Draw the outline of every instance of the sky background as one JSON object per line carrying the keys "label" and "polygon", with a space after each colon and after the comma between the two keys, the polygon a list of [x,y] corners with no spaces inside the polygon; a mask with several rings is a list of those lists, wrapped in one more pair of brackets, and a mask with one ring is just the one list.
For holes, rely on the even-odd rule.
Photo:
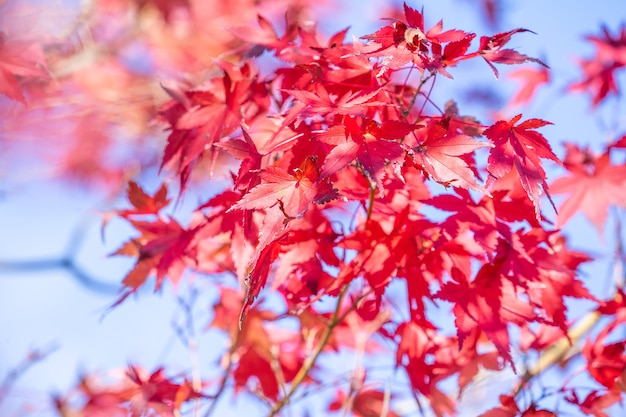
{"label": "sky background", "polygon": [[[35,365],[22,376],[0,409],[2,416],[20,416],[33,407],[33,415],[50,416],[47,400],[50,393],[65,391],[77,382],[79,373],[126,367],[126,363],[138,363],[150,370],[165,362],[172,369],[185,370],[189,368],[189,352],[175,335],[172,323],[183,323],[184,317],[175,297],[189,298],[189,287],[183,284],[175,295],[169,285],[161,295],[142,290],[137,300],[131,299],[103,317],[104,310],[115,298],[115,289],[133,263],[128,260],[108,257],[132,231],[120,221],[112,221],[101,240],[99,211],[124,206],[124,200],[106,201],[99,192],[48,181],[36,175],[14,177],[8,169],[0,169],[0,380],[33,349],[55,348],[44,361]],[[524,27],[535,32],[516,35],[510,43],[524,54],[545,60],[552,69],[553,84],[541,90],[529,108],[520,109],[525,118],[538,117],[555,123],[541,130],[562,158],[563,152],[559,144],[564,140],[587,144],[596,149],[610,138],[609,132],[616,134],[626,129],[624,110],[616,99],[590,113],[590,100],[583,94],[563,96],[564,87],[581,76],[575,59],[593,54],[593,46],[582,38],[586,34],[598,34],[603,23],[615,34],[621,22],[626,22],[626,8],[621,0],[592,1],[508,1],[504,17],[496,30],[486,27],[477,9],[477,2],[469,0],[409,2],[415,8],[424,7],[427,28],[443,18],[445,28],[457,28],[484,34]],[[508,80],[503,66],[501,79],[495,80],[486,64],[477,61],[451,69],[455,82],[438,78],[436,101],[441,104],[451,98],[456,98],[463,114],[474,114],[473,98],[457,93],[471,86],[498,91],[504,103],[516,91],[518,83]],[[331,34],[351,24],[350,35],[361,36],[372,32],[383,23],[376,22],[386,5],[382,1],[341,1],[341,9],[321,13],[323,29]],[[35,270],[3,269],[2,262],[54,260],[61,258],[75,245],[77,263],[86,274],[108,285],[104,290],[94,291],[61,267]],[[582,216],[578,216],[565,228],[574,248],[610,254],[614,243],[610,221],[603,242]],[[596,294],[608,294],[610,287],[608,262],[594,262],[584,268],[584,282]],[[221,354],[212,347],[225,347],[226,339],[213,332],[199,334],[202,369],[209,369]],[[211,320],[209,306],[216,295],[214,286],[198,284],[203,291],[194,307],[195,329],[200,330]],[[248,405],[226,399],[222,405],[222,415],[235,415]],[[73,242],[75,230],[84,230],[79,243]],[[6,161],[0,154],[0,164],[19,165],[20,161]],[[21,166],[21,173],[30,171],[29,166]]]}

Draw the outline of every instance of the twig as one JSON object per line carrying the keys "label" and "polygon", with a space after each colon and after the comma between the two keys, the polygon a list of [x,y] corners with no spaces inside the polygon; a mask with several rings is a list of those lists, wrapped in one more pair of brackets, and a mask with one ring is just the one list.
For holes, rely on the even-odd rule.
{"label": "twig", "polygon": [[203,417],[209,417],[215,411],[218,401],[221,397],[225,390],[228,381],[231,374],[233,363],[233,356],[238,346],[241,333],[241,329],[239,329],[239,326],[235,326],[236,330],[235,336],[231,343],[228,353],[228,361],[227,365],[222,374],[222,378],[219,386],[215,393],[209,397],[213,399],[213,400]]}
{"label": "twig", "polygon": [[0,386],[0,405],[4,400],[8,393],[12,388],[18,379],[31,367],[36,363],[43,360],[57,349],[57,345],[53,345],[45,349],[35,349],[28,353],[25,359],[8,373]]}
{"label": "twig", "polygon": [[589,332],[598,321],[601,316],[596,310],[588,313],[578,322],[574,325],[568,333],[568,337],[563,337],[543,352],[536,365],[525,372],[521,379],[513,391],[513,395],[517,396],[522,390],[527,383],[550,367],[560,362],[565,358],[571,355],[575,348],[577,341]]}
{"label": "twig", "polygon": [[47,259],[16,261],[0,261],[0,276],[7,277],[11,277],[10,273],[22,273],[61,269],[65,270],[73,276],[83,287],[97,293],[113,294],[117,294],[120,288],[118,284],[112,284],[95,278],[90,275],[83,269],[76,264],[75,260],[69,257],[64,257],[57,259]]}
{"label": "twig", "polygon": [[345,285],[342,289],[338,297],[336,306],[327,328],[314,351],[312,355],[307,358],[293,380],[289,390],[286,395],[283,396],[281,400],[276,403],[272,409],[268,417],[276,416],[284,406],[288,404],[294,393],[310,373],[318,358],[328,342],[334,330],[341,322],[345,317],[345,313],[340,316],[341,307],[343,303],[343,299],[350,285]]}

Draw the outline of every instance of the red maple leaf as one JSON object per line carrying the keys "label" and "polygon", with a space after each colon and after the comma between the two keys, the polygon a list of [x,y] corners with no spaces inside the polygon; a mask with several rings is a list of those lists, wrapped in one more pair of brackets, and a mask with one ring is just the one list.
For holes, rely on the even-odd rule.
{"label": "red maple leaf", "polygon": [[133,227],[141,232],[141,236],[130,240],[113,254],[116,255],[137,256],[137,261],[134,267],[126,276],[123,281],[123,285],[134,291],[144,284],[151,273],[156,272],[157,277],[156,290],[161,287],[163,280],[167,274],[172,283],[177,284],[188,262],[193,264],[195,249],[192,244],[195,235],[196,229],[187,230],[181,227],[179,223],[171,218],[169,220],[159,219],[152,222],[145,221],[129,220]]}
{"label": "red maple leaf", "polygon": [[523,83],[521,87],[508,104],[512,106],[525,105],[532,100],[536,91],[540,86],[549,82],[550,77],[548,69],[544,67],[537,68],[539,69],[531,68],[524,68],[518,69],[507,74],[508,77],[521,80]]}
{"label": "red maple leaf", "polygon": [[347,91],[342,86],[341,90],[337,89],[330,89],[330,91],[321,83],[314,84],[314,91],[298,90],[283,90],[295,98],[300,105],[305,107],[298,112],[303,116],[326,115],[365,115],[367,107],[374,107],[384,105],[384,103],[372,100],[379,93],[380,89],[374,89],[370,91],[365,90]]}
{"label": "red maple leaf", "polygon": [[259,123],[259,132],[249,132],[245,129],[242,129],[242,136],[244,140],[232,138],[228,140],[214,144],[217,148],[225,150],[237,159],[242,161],[240,165],[234,185],[235,189],[246,191],[255,186],[261,181],[258,174],[263,165],[264,157],[293,147],[293,142],[302,135],[294,133],[291,129],[274,125],[270,122],[269,126]]}
{"label": "red maple leaf", "polygon": [[280,167],[268,167],[259,173],[262,183],[253,188],[225,213],[237,210],[256,210],[267,209],[260,232],[259,243],[249,265],[250,270],[245,281],[247,289],[246,296],[240,319],[242,321],[248,309],[266,282],[270,267],[280,252],[280,240],[284,238],[289,223],[293,220],[300,219],[312,203],[324,204],[333,199],[338,195],[329,180],[320,178],[317,166],[314,157],[308,157],[299,168],[295,168],[293,176]]}
{"label": "red maple leaf", "polygon": [[581,411],[587,415],[591,415],[595,417],[612,417],[604,411],[605,409],[621,401],[622,399],[622,393],[614,391],[610,391],[605,393],[597,390],[593,390],[581,401],[576,391],[572,391],[569,396],[564,397],[566,401],[579,407]]}
{"label": "red maple leaf", "polygon": [[399,417],[401,416],[388,407],[389,398],[385,399],[385,392],[369,388],[363,388],[356,393],[353,398],[348,398],[342,390],[338,391],[335,399],[329,406],[330,411],[340,410],[348,406],[355,417],[371,417],[383,415],[390,417]]}
{"label": "red maple leaf", "polygon": [[550,159],[560,164],[559,160],[553,152],[545,137],[533,130],[552,123],[538,119],[529,119],[516,125],[523,115],[519,114],[508,121],[500,120],[483,132],[495,145],[491,150],[488,160],[488,171],[491,176],[487,183],[491,183],[496,179],[502,178],[514,168],[526,193],[535,206],[536,219],[540,221],[539,198],[543,190],[549,198],[548,189],[545,179],[546,175],[541,165],[540,158]]}
{"label": "red maple leaf", "polygon": [[[157,278],[156,289],[159,289],[165,276],[169,275],[170,280],[176,285],[188,262],[194,263],[195,247],[192,243],[198,228],[184,229],[175,219],[161,216],[160,211],[169,204],[166,185],[162,184],[156,192],[152,195],[147,194],[136,182],[130,180],[127,190],[127,196],[134,208],[112,212],[127,220],[141,235],[126,242],[112,255],[123,255],[137,258],[136,264],[123,280],[123,285],[133,292],[143,285],[152,272],[156,272]],[[128,291],[114,304],[117,305],[129,295]],[[110,214],[106,214],[103,227],[110,218]]]}
{"label": "red maple leaf", "polygon": [[395,331],[395,337],[399,338],[396,355],[396,365],[404,367],[412,387],[429,399],[435,415],[439,417],[453,414],[455,404],[453,399],[440,390],[437,385],[440,380],[440,369],[437,362],[431,363],[432,354],[438,350],[437,337],[429,323],[421,326],[414,322],[410,321],[401,323]]}
{"label": "red maple leaf", "polygon": [[220,66],[224,73],[222,77],[210,81],[195,90],[188,91],[176,101],[168,104],[161,110],[160,115],[170,124],[172,131],[168,137],[168,141],[164,151],[161,168],[176,166],[176,173],[180,176],[181,192],[184,191],[193,167],[204,154],[212,149],[212,144],[220,141],[222,137],[232,133],[244,123],[250,122],[260,114],[267,105],[266,93],[260,83],[256,83],[256,71],[247,63],[238,68],[220,60]]}
{"label": "red maple leaf", "polygon": [[380,294],[383,292],[384,288],[390,281],[397,267],[395,260],[392,254],[392,237],[387,234],[381,227],[379,223],[374,222],[370,222],[364,230],[358,230],[344,239],[343,243],[347,248],[355,250],[357,254],[355,258],[341,270],[336,280],[331,287],[332,291],[336,293],[343,285],[350,282],[358,276],[362,274],[370,286]]}
{"label": "red maple leaf", "polygon": [[446,186],[451,186],[474,189],[489,194],[483,187],[477,184],[474,172],[470,167],[467,160],[462,157],[466,155],[471,155],[477,149],[484,147],[494,147],[489,143],[480,141],[451,129],[448,119],[432,119],[421,136],[419,130],[416,135],[423,137],[409,154],[414,165],[436,181]]}
{"label": "red maple leaf", "polygon": [[374,120],[346,117],[343,121],[343,125],[334,126],[318,136],[319,140],[335,146],[328,153],[321,173],[321,177],[327,177],[339,171],[355,159],[357,159],[370,178],[374,179],[381,193],[383,192],[382,181],[385,174],[384,168],[389,164],[399,161],[405,152],[402,146],[397,140],[404,137],[418,126],[398,121],[386,121],[379,125]]}
{"label": "red maple leaf", "polygon": [[618,341],[606,343],[607,337],[618,327],[617,323],[613,322],[607,325],[595,338],[595,340],[588,339],[585,344],[582,350],[583,355],[587,361],[587,368],[590,375],[598,382],[608,389],[614,389],[618,384],[623,386],[624,380],[626,376],[626,338]]}
{"label": "red maple leaf", "polygon": [[609,93],[619,94],[619,86],[615,79],[615,74],[618,69],[623,69],[626,65],[626,55],[624,51],[626,47],[626,26],[622,26],[618,34],[614,39],[606,27],[602,28],[604,37],[588,36],[587,39],[596,45],[597,50],[596,54],[593,58],[579,61],[585,77],[582,81],[573,84],[568,88],[573,91],[583,90],[589,92],[593,97],[592,103],[594,107],[606,98]]}
{"label": "red maple leaf", "polygon": [[139,417],[145,415],[150,409],[158,413],[171,413],[175,411],[179,411],[182,403],[195,398],[201,398],[204,396],[193,389],[190,382],[186,380],[179,384],[172,381],[165,376],[165,370],[161,367],[148,376],[142,371],[131,365],[127,372],[127,376],[137,387],[139,392],[132,397],[131,402],[132,417]]}
{"label": "red maple leaf", "polygon": [[151,196],[144,191],[135,181],[129,181],[127,191],[127,198],[134,208],[129,210],[122,210],[116,213],[122,217],[129,218],[138,215],[157,214],[170,203],[171,199],[167,199],[167,186],[163,183],[156,192]]}
{"label": "red maple leaf", "polygon": [[626,208],[626,195],[624,191],[626,184],[626,164],[620,165],[615,165],[611,163],[609,152],[596,156],[590,153],[589,149],[581,149],[575,144],[565,144],[567,150],[563,165],[569,170],[567,175],[556,179],[550,186],[550,190],[555,194],[569,194],[568,198],[559,208],[558,212],[557,227],[564,225],[576,212],[581,211],[596,228],[601,236],[605,224],[609,206],[614,205]]}
{"label": "red maple leaf", "polygon": [[[397,20],[390,26],[385,26],[373,34],[364,36],[361,38],[372,41],[373,45],[366,48],[364,52],[369,55],[383,56],[382,68],[391,69],[397,69],[410,62],[414,62],[418,66],[425,69],[435,70],[451,78],[451,76],[446,72],[445,67],[454,65],[457,61],[463,58],[475,35],[456,29],[443,31],[443,22],[441,21],[427,31],[425,30],[423,13],[416,10],[404,3],[404,11],[406,22]],[[441,44],[448,43],[444,49]]]}
{"label": "red maple leaf", "polygon": [[230,28],[230,32],[236,37],[252,45],[247,55],[252,56],[260,55],[266,49],[272,49],[276,51],[276,55],[279,56],[283,50],[291,45],[298,32],[298,26],[288,19],[289,14],[285,13],[285,33],[279,38],[271,22],[259,14],[257,16],[258,27],[254,27],[250,25],[242,26],[235,26]]}
{"label": "red maple leaf", "polygon": [[229,209],[229,211],[242,209],[247,210],[252,210],[268,208],[278,205],[287,220],[301,216],[313,202],[322,204],[336,198],[336,193],[329,181],[320,178],[315,158],[309,156],[299,168],[295,168],[293,175],[281,168],[275,167],[269,167],[262,170],[259,175],[263,182],[250,190],[239,202]]}
{"label": "red maple leaf", "polygon": [[537,63],[547,68],[548,66],[540,60],[520,53],[512,49],[502,49],[510,40],[515,33],[528,32],[535,33],[527,29],[519,28],[507,32],[499,33],[490,37],[484,36],[480,37],[480,44],[478,54],[480,54],[490,67],[497,79],[499,74],[493,63],[505,64],[509,65],[516,64],[521,64],[529,61]]}
{"label": "red maple leaf", "polygon": [[533,403],[526,409],[522,412],[516,402],[515,397],[508,395],[500,395],[499,399],[500,399],[501,406],[489,410],[479,416],[480,417],[556,417],[557,415],[553,412],[546,410],[538,409],[536,405]]}
{"label": "red maple leaf", "polygon": [[472,230],[474,240],[484,248],[493,252],[496,248],[498,234],[497,231],[498,226],[505,227],[497,224],[496,213],[494,207],[494,199],[502,197],[502,193],[498,193],[493,198],[485,197],[481,199],[478,203],[474,202],[469,192],[463,189],[454,188],[459,197],[449,194],[440,195],[421,202],[442,210],[456,212],[456,214],[449,216],[443,224],[443,228],[454,238],[468,230]]}
{"label": "red maple leaf", "polygon": [[507,328],[509,323],[516,323],[520,324],[537,319],[532,307],[517,297],[517,292],[514,286],[507,280],[502,277],[498,263],[483,265],[472,282],[455,268],[452,272],[452,280],[445,283],[434,296],[454,303],[453,309],[459,342],[462,347],[466,338],[477,328],[481,329],[489,339],[493,342],[501,356],[515,368],[510,351],[510,340]]}

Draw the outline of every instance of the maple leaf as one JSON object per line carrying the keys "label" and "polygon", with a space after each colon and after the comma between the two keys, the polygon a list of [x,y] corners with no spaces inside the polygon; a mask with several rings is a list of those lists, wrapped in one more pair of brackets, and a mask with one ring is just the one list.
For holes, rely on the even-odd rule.
{"label": "maple leaf", "polygon": [[608,389],[612,389],[621,384],[623,388],[624,379],[622,378],[626,377],[626,339],[605,343],[606,339],[617,327],[618,323],[612,322],[605,326],[595,338],[595,340],[588,339],[585,344],[582,350],[583,355],[587,361],[587,368],[590,375],[598,382]]}
{"label": "maple leaf", "polygon": [[620,94],[619,86],[615,79],[615,74],[617,70],[626,67],[626,54],[623,52],[626,47],[626,26],[622,26],[618,34],[614,39],[606,27],[602,28],[604,37],[588,36],[587,39],[596,45],[596,54],[593,58],[586,60],[581,60],[580,64],[585,77],[584,79],[569,86],[569,90],[574,91],[582,90],[587,91],[593,96],[592,105],[595,107],[607,97],[611,93]]}
{"label": "maple leaf", "polygon": [[480,43],[478,52],[490,67],[497,79],[499,73],[493,63],[497,63],[510,65],[515,64],[521,64],[527,62],[535,62],[547,68],[549,67],[540,60],[520,53],[512,49],[502,49],[505,44],[509,42],[512,36],[517,33],[526,32],[535,33],[527,29],[519,28],[507,32],[499,33],[489,37],[483,35],[480,39]]}
{"label": "maple leaf", "polygon": [[610,415],[605,412],[605,409],[621,401],[622,400],[622,396],[620,392],[611,391],[607,393],[602,393],[601,391],[593,390],[587,394],[584,400],[581,401],[575,390],[565,397],[566,401],[579,407],[581,411],[587,415],[592,415],[595,417],[610,417]]}
{"label": "maple leaf", "polygon": [[118,215],[127,218],[138,215],[157,214],[170,203],[171,199],[167,199],[167,188],[166,184],[162,184],[156,192],[151,196],[146,193],[135,181],[129,181],[127,189],[127,198],[134,208],[130,210],[122,210],[117,212]]}
{"label": "maple leaf", "polygon": [[266,49],[271,49],[275,51],[277,57],[281,57],[283,51],[293,45],[293,43],[298,33],[298,27],[296,23],[287,18],[290,16],[286,12],[284,26],[286,29],[282,37],[278,36],[271,22],[260,14],[257,15],[258,28],[250,25],[242,26],[235,26],[229,29],[234,36],[244,41],[249,43],[251,47],[246,56],[255,56],[259,55]]}
{"label": "maple leaf", "polygon": [[443,225],[444,230],[449,232],[453,238],[469,229],[474,233],[474,240],[486,249],[491,250],[495,250],[498,236],[497,230],[499,225],[497,224],[496,215],[492,198],[482,198],[479,203],[474,202],[469,192],[466,190],[454,188],[459,197],[449,194],[439,195],[421,202],[445,211],[452,211],[457,213],[448,217]]}
{"label": "maple leaf", "polygon": [[[195,254],[195,247],[192,243],[198,228],[185,229],[175,220],[171,217],[168,221],[159,218],[155,221],[147,221],[129,220],[132,226],[141,232],[141,236],[130,240],[112,255],[137,256],[137,262],[131,271],[127,274],[122,283],[132,291],[136,291],[139,287],[143,285],[152,272],[156,272],[157,277],[156,290],[161,287],[163,279],[168,275],[173,284],[178,283],[188,261],[193,261]],[[125,294],[114,304],[118,304],[129,294]]]}
{"label": "maple leaf", "polygon": [[299,168],[295,168],[293,175],[281,168],[275,167],[268,167],[261,171],[259,175],[263,182],[252,189],[242,197],[240,201],[228,210],[251,210],[269,208],[278,204],[286,219],[293,219],[301,216],[313,202],[322,204],[336,198],[336,193],[329,181],[320,178],[315,158],[309,156]]}
{"label": "maple leaf", "polygon": [[160,413],[179,411],[180,407],[182,403],[195,398],[201,398],[204,396],[192,388],[191,383],[186,380],[181,384],[175,383],[165,377],[165,369],[159,368],[147,377],[137,367],[130,365],[127,372],[127,377],[139,388],[139,392],[132,397],[131,402],[132,417],[138,417],[143,416],[150,409]]}
{"label": "maple leaf", "polygon": [[[518,231],[510,237],[511,245],[509,249],[501,247],[499,256],[503,255],[507,258],[504,263],[504,271],[516,285],[525,288],[530,303],[543,311],[545,319],[550,323],[559,327],[562,332],[567,332],[568,326],[566,315],[567,310],[564,300],[565,296],[580,298],[594,299],[576,277],[576,271],[579,265],[591,259],[582,254],[568,250],[564,247],[564,239],[553,232],[549,233],[540,228],[535,228],[525,233]],[[545,248],[544,243],[550,248]]]}
{"label": "maple leaf", "polygon": [[122,417],[130,415],[127,405],[137,391],[136,387],[131,386],[126,379],[120,383],[104,386],[98,382],[96,376],[94,374],[82,376],[76,388],[77,393],[84,399],[84,404],[78,409],[73,408],[74,401],[69,401],[63,397],[54,397],[55,407],[61,416],[72,416],[77,415],[89,417],[105,416]]}
{"label": "maple leaf", "polygon": [[327,265],[339,267],[341,263],[333,249],[338,235],[333,229],[329,220],[323,213],[320,206],[314,205],[306,212],[302,218],[290,223],[290,228],[285,237],[281,242],[283,246],[280,260],[273,277],[272,288],[281,288],[294,303],[299,299],[303,301],[318,293],[323,292],[332,280],[331,276],[323,270],[322,262]]}
{"label": "maple leaf", "polygon": [[433,52],[434,56],[425,64],[426,68],[430,70],[434,70],[451,79],[453,78],[444,68],[454,66],[459,61],[466,59],[466,53],[470,46],[472,41],[475,37],[475,34],[468,34],[464,38],[454,41],[448,43],[443,50],[443,52],[440,51],[441,47],[435,47],[439,44],[433,44]]}
{"label": "maple leaf", "polygon": [[453,186],[478,190],[489,195],[487,190],[477,184],[476,179],[466,160],[461,156],[471,154],[477,149],[484,147],[493,147],[492,144],[476,140],[466,135],[450,130],[449,125],[445,120],[434,120],[429,123],[424,134],[424,139],[408,153],[417,168],[421,169],[424,173],[445,186]]}
{"label": "maple leaf", "polygon": [[181,194],[185,189],[193,168],[200,158],[212,149],[212,145],[223,137],[233,132],[244,123],[252,121],[268,106],[267,93],[257,81],[257,74],[250,64],[245,64],[238,68],[231,64],[220,61],[220,67],[223,71],[223,76],[212,80],[194,90],[185,92],[186,100],[168,103],[159,113],[170,125],[172,130],[168,138],[160,168],[176,166],[176,173],[180,176]]}
{"label": "maple leaf", "polygon": [[348,248],[356,250],[357,254],[355,258],[341,270],[335,282],[331,288],[334,291],[338,290],[345,284],[350,282],[362,273],[370,286],[379,293],[383,291],[385,286],[389,283],[397,267],[392,252],[390,236],[381,228],[380,224],[374,222],[370,222],[365,230],[358,230],[352,235],[346,237],[342,243]]}
{"label": "maple leaf", "polygon": [[419,126],[397,121],[386,121],[379,125],[374,120],[346,117],[341,125],[333,126],[323,133],[318,135],[319,140],[335,146],[328,154],[321,172],[321,177],[327,177],[339,171],[355,159],[357,159],[370,178],[374,179],[382,196],[383,191],[382,180],[385,174],[384,167],[391,163],[397,162],[405,153],[404,149],[396,140],[402,138]]}
{"label": "maple leaf", "polygon": [[548,188],[545,179],[546,175],[541,165],[540,158],[550,159],[560,164],[560,160],[556,157],[544,136],[533,130],[552,123],[539,119],[529,119],[516,125],[523,115],[519,114],[508,121],[500,120],[484,131],[484,135],[496,145],[491,149],[488,161],[488,171],[491,177],[486,184],[490,184],[495,180],[503,177],[511,171],[514,167],[525,191],[535,207],[536,220],[540,220],[539,199],[543,189],[549,199]]}
{"label": "maple leaf", "polygon": [[440,370],[438,363],[431,363],[432,353],[436,351],[438,347],[436,341],[438,337],[433,333],[432,325],[422,326],[410,321],[401,323],[396,330],[394,335],[400,339],[396,354],[396,366],[403,365],[413,389],[421,393],[429,399],[434,412],[437,417],[454,414],[454,400],[442,392],[437,385],[440,379],[438,374]]}
{"label": "maple leaf", "polygon": [[283,126],[277,126],[268,121],[269,125],[261,123],[257,127],[260,131],[253,134],[242,127],[242,136],[244,140],[232,138],[223,142],[214,144],[217,148],[225,150],[237,159],[242,161],[235,182],[235,188],[243,191],[247,191],[258,184],[260,180],[258,172],[261,169],[264,157],[293,147],[293,142],[302,135],[294,132],[292,130]]}
{"label": "maple leaf", "polygon": [[540,86],[549,82],[550,80],[550,74],[547,68],[543,67],[538,69],[530,68],[524,68],[509,72],[507,77],[521,80],[523,84],[514,97],[510,100],[509,105],[513,106],[524,105],[528,104],[533,98],[536,91]]}
{"label": "maple leaf", "polygon": [[335,411],[340,410],[348,405],[350,406],[350,411],[357,417],[371,417],[383,415],[390,417],[399,417],[401,416],[389,408],[388,402],[390,398],[385,398],[387,394],[385,392],[368,388],[363,388],[357,392],[349,403],[347,397],[343,391],[338,391],[335,399],[329,406],[329,411]]}
{"label": "maple leaf", "polygon": [[532,307],[517,297],[517,292],[511,283],[502,278],[498,263],[483,265],[472,282],[455,268],[452,272],[452,280],[445,283],[434,296],[454,303],[453,309],[459,344],[463,347],[464,340],[478,327],[493,342],[503,359],[510,363],[514,371],[515,367],[510,351],[510,340],[507,328],[508,323],[516,323],[520,324],[537,319]]}
{"label": "maple leaf", "polygon": [[556,179],[550,186],[550,190],[555,194],[569,194],[568,198],[563,202],[558,211],[557,227],[561,227],[570,220],[576,212],[581,211],[585,216],[595,227],[600,235],[602,234],[608,213],[608,206],[613,205],[626,207],[626,198],[623,191],[626,186],[626,165],[615,165],[611,163],[609,151],[599,156],[592,155],[588,149],[580,149],[576,144],[565,144],[566,150],[566,155],[564,159],[564,166],[568,171],[567,175]]}
{"label": "maple leaf", "polygon": [[500,395],[499,399],[501,404],[501,406],[491,409],[483,413],[479,417],[549,417],[556,417],[556,414],[550,411],[539,409],[533,402],[529,407],[523,411],[520,409],[514,397],[509,395]]}
{"label": "maple leaf", "polygon": [[317,166],[314,157],[308,157],[299,168],[295,169],[294,176],[277,167],[269,167],[261,171],[260,176],[263,182],[252,189],[227,211],[268,209],[264,218],[263,225],[260,231],[261,237],[255,253],[250,262],[250,271],[246,277],[245,282],[247,291],[240,317],[241,322],[250,306],[266,283],[270,266],[278,257],[280,250],[280,241],[285,235],[287,231],[286,227],[292,220],[299,219],[308,210],[311,203],[325,204],[337,196],[329,180],[320,178]]}
{"label": "maple leaf", "polygon": [[[404,3],[404,11],[406,22],[395,20],[392,26],[385,26],[373,34],[364,36],[361,38],[372,41],[373,47],[366,48],[364,53],[375,56],[383,56],[382,68],[387,69],[398,69],[411,61],[420,68],[437,71],[450,78],[451,77],[444,68],[455,64],[458,60],[462,59],[475,35],[459,30],[453,30],[443,31],[443,22],[441,21],[427,31],[425,30],[423,13],[416,10]],[[449,43],[442,51],[442,43]]]}
{"label": "maple leaf", "polygon": [[314,92],[302,90],[283,90],[287,93],[294,97],[304,108],[302,112],[302,116],[325,115],[361,115],[365,114],[367,108],[384,105],[385,103],[371,100],[379,93],[380,89],[376,89],[369,91],[346,91],[342,94],[329,91],[323,84],[319,83],[314,85]]}

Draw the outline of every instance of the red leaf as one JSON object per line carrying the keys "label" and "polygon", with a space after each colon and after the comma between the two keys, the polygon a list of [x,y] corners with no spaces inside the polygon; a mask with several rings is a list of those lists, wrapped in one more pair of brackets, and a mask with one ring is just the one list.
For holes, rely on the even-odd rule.
{"label": "red leaf", "polygon": [[450,132],[443,121],[436,121],[428,124],[425,137],[417,147],[413,148],[412,159],[415,165],[436,181],[446,186],[451,186],[474,189],[489,194],[483,187],[478,185],[474,173],[462,156],[471,154],[477,149],[484,147],[493,147],[492,144],[476,140],[466,135],[454,132]]}
{"label": "red leaf", "polygon": [[490,152],[488,170],[492,178],[488,183],[503,177],[514,168],[524,189],[534,205],[536,217],[540,221],[539,200],[543,188],[549,199],[548,188],[545,179],[546,175],[541,165],[540,158],[545,158],[560,163],[544,136],[533,130],[552,123],[537,119],[529,119],[519,124],[515,125],[521,118],[521,114],[514,117],[509,122],[500,120],[483,132],[495,145]]}
{"label": "red leaf", "polygon": [[446,282],[435,296],[442,299],[455,303],[453,310],[455,315],[455,321],[459,342],[462,347],[464,341],[476,328],[481,329],[494,344],[503,359],[509,362],[515,371],[515,367],[510,351],[510,340],[507,328],[508,323],[515,322],[519,324],[535,320],[536,316],[532,307],[517,297],[517,293],[513,285],[501,277],[498,265],[485,264],[478,273],[475,279],[471,282],[461,273],[455,269],[452,274],[453,281]]}
{"label": "red leaf", "polygon": [[133,215],[156,214],[170,203],[171,199],[167,199],[167,186],[164,184],[151,196],[146,193],[135,181],[129,181],[127,191],[127,197],[130,202],[134,206],[134,210],[124,210],[119,212],[119,215],[125,217]]}
{"label": "red leaf", "polygon": [[323,178],[331,175],[343,168],[356,158],[372,179],[376,181],[379,191],[383,193],[382,180],[385,174],[384,169],[387,165],[398,161],[406,153],[401,145],[395,139],[400,139],[419,126],[397,121],[386,121],[379,126],[376,122],[366,119],[346,117],[343,126],[335,126],[318,136],[320,140],[330,144],[336,145],[327,155],[321,174]]}
{"label": "red leaf", "polygon": [[261,171],[260,176],[263,182],[252,189],[236,204],[227,211],[243,209],[248,210],[262,209],[272,207],[278,204],[287,219],[298,218],[308,209],[310,203],[316,202],[322,204],[336,198],[336,194],[328,180],[320,180],[315,158],[308,157],[301,167],[296,169],[293,176],[279,167],[269,167]]}
{"label": "red leaf", "polygon": [[508,77],[521,80],[523,84],[514,97],[510,101],[510,106],[524,105],[528,104],[532,99],[537,89],[542,85],[549,82],[549,72],[547,68],[543,67],[538,69],[524,68],[513,71],[507,74]]}
{"label": "red leaf", "polygon": [[611,163],[609,152],[594,157],[587,149],[581,149],[573,144],[566,144],[567,152],[564,160],[564,164],[568,171],[567,175],[556,179],[549,187],[554,194],[570,194],[566,201],[559,207],[557,223],[557,227],[563,226],[576,212],[581,211],[597,229],[599,234],[602,235],[608,212],[608,207],[612,205],[626,207],[626,165],[615,165]]}
{"label": "red leaf", "polygon": [[384,105],[382,102],[371,100],[379,93],[379,89],[368,91],[347,91],[339,93],[329,92],[323,84],[319,83],[314,85],[315,92],[311,92],[303,90],[284,90],[301,103],[305,105],[307,109],[302,112],[302,116],[323,115],[333,115],[337,114],[348,115],[363,115],[368,107]]}
{"label": "red leaf", "polygon": [[597,49],[595,56],[591,59],[581,60],[580,64],[584,75],[584,79],[571,85],[569,89],[573,91],[584,90],[589,92],[593,97],[593,106],[595,107],[601,102],[611,93],[620,94],[619,86],[615,79],[615,74],[618,69],[623,69],[626,65],[626,58],[623,51],[626,46],[626,26],[622,26],[618,34],[613,38],[606,27],[603,27],[603,37],[591,36],[586,38],[594,43]]}
{"label": "red leaf", "polygon": [[533,32],[527,29],[518,28],[510,31],[497,34],[490,37],[484,36],[480,38],[479,54],[484,58],[487,63],[492,69],[496,77],[498,77],[498,71],[492,63],[498,63],[510,65],[513,64],[519,64],[527,62],[534,62],[546,67],[548,66],[538,59],[519,53],[511,49],[501,49],[510,39],[514,34],[524,32]]}

